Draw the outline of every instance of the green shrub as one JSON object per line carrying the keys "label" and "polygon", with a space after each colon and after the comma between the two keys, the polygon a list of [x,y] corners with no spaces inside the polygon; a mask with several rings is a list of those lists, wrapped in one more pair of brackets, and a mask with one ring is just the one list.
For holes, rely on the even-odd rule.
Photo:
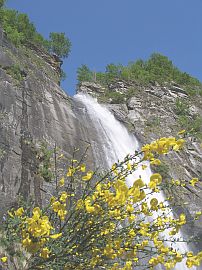
{"label": "green shrub", "polygon": [[125,95],[118,92],[107,92],[105,95],[105,97],[107,100],[111,99],[111,102],[109,103],[115,104],[119,104],[124,102],[125,100]]}
{"label": "green shrub", "polygon": [[21,69],[19,65],[14,65],[6,68],[6,73],[10,75],[13,78],[19,82],[21,82],[22,81],[24,76],[25,76],[23,71]]}
{"label": "green shrub", "polygon": [[132,87],[128,88],[128,91],[126,93],[126,98],[128,99],[132,97],[138,93],[139,91],[140,93],[140,89]]}
{"label": "green shrub", "polygon": [[181,99],[177,98],[175,104],[175,113],[178,115],[183,115],[181,116],[189,114],[189,107],[186,101],[185,101]]}
{"label": "green shrub", "polygon": [[167,179],[168,179],[170,175],[169,174],[169,166],[163,161],[161,161],[161,164],[157,166],[154,166],[153,164],[152,168],[155,172],[161,174],[162,178],[166,180]]}
{"label": "green shrub", "polygon": [[80,82],[88,81],[89,82],[93,81],[93,72],[91,71],[90,70],[86,65],[83,65],[77,69],[77,80]]}
{"label": "green shrub", "polygon": [[161,118],[157,116],[154,116],[148,119],[147,120],[146,125],[150,127],[158,127],[159,126],[161,122]]}
{"label": "green shrub", "polygon": [[66,36],[65,38],[65,33],[61,33],[51,32],[49,36],[50,40],[49,41],[49,51],[56,54],[57,56],[61,58],[65,58],[69,55],[71,47],[71,43],[69,39]]}
{"label": "green shrub", "polygon": [[[198,89],[202,89],[202,85],[200,81],[195,78],[184,72],[181,72],[178,68],[173,65],[172,61],[167,58],[167,57],[157,53],[153,53],[147,61],[139,60],[134,62],[130,62],[127,66],[120,65],[120,64],[116,65],[112,63],[106,66],[106,72],[98,72],[96,75],[96,79],[98,83],[105,84],[109,84],[115,80],[136,81],[144,85],[148,85],[152,82],[157,82],[162,85],[166,83],[170,83],[174,81],[176,83],[186,88]],[[78,82],[80,79],[78,76]]]}
{"label": "green shrub", "polygon": [[43,39],[43,36],[38,33],[33,23],[30,22],[29,18],[26,14],[20,13],[18,11],[5,8],[3,6],[4,1],[0,0],[0,22],[3,28],[6,33],[9,40],[17,46],[24,45],[26,46],[27,44],[32,43],[43,48],[44,49],[49,51],[49,52],[57,54],[59,57],[63,58],[68,57],[70,51],[71,45],[70,40],[66,37],[64,33],[58,33],[54,32],[50,33],[50,40]]}
{"label": "green shrub", "polygon": [[181,125],[181,128],[185,129],[189,134],[194,136],[200,140],[202,140],[202,117],[198,115],[195,115],[195,116],[191,118],[185,115],[180,115],[178,120],[180,125]]}
{"label": "green shrub", "polygon": [[53,180],[54,176],[54,174],[52,168],[52,161],[54,150],[48,148],[48,146],[46,142],[42,142],[36,156],[39,161],[39,165],[38,172],[41,177],[47,182],[51,182]]}

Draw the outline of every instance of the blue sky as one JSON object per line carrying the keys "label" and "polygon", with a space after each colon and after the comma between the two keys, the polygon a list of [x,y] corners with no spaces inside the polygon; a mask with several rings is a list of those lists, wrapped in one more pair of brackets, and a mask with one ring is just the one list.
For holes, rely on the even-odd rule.
{"label": "blue sky", "polygon": [[68,94],[73,95],[76,87],[76,69],[83,64],[87,64],[90,68],[96,71],[104,71],[107,64],[112,63],[117,63],[126,64],[139,58],[146,59],[154,52],[159,52],[169,57],[181,70],[189,73],[202,81],[202,0],[56,0],[7,0],[7,6],[18,10],[27,13],[39,32],[48,38],[49,32],[65,32],[72,42],[72,50],[70,56],[64,62],[63,67],[67,75],[67,79],[62,83],[63,88]]}

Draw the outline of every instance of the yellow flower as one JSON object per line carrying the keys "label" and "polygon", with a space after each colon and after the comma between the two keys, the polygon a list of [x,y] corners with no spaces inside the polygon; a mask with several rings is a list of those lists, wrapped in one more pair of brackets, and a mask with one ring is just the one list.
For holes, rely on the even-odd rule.
{"label": "yellow flower", "polygon": [[155,165],[160,165],[161,163],[162,162],[158,159],[153,159],[150,163],[150,164]]}
{"label": "yellow flower", "polygon": [[199,179],[197,178],[192,178],[194,179],[190,180],[189,184],[193,186],[197,185],[195,184],[198,183]]}
{"label": "yellow flower", "polygon": [[132,168],[131,164],[128,162],[127,165],[127,169],[130,171]]}
{"label": "yellow flower", "polygon": [[32,212],[33,212],[33,219],[38,220],[40,217],[42,213],[41,214],[41,209],[39,207],[35,207]]}
{"label": "yellow flower", "polygon": [[173,269],[174,265],[175,266],[174,262],[170,261],[167,261],[164,265],[166,269],[167,270]]}
{"label": "yellow flower", "polygon": [[162,176],[158,173],[153,174],[150,178],[149,187],[151,189],[155,189],[157,185],[159,185],[162,181]]}
{"label": "yellow flower", "polygon": [[47,248],[43,248],[41,251],[40,256],[45,259],[49,258],[49,256],[50,252],[48,248],[46,247]]}
{"label": "yellow flower", "polygon": [[76,210],[83,209],[84,205],[84,201],[81,199],[80,199],[77,201]]}
{"label": "yellow flower", "polygon": [[85,172],[86,170],[86,168],[85,164],[81,164],[80,169],[81,172]]}
{"label": "yellow flower", "polygon": [[67,192],[63,191],[61,194],[60,199],[59,200],[64,203],[65,203],[68,196]]}
{"label": "yellow flower", "polygon": [[181,214],[180,214],[179,218],[178,225],[181,225],[179,226],[186,224],[186,217],[184,213],[183,213]]}
{"label": "yellow flower", "polygon": [[67,213],[66,208],[66,204],[63,204],[58,201],[55,201],[52,205],[52,207],[53,211],[57,213],[57,215],[61,218],[59,219],[64,220]]}
{"label": "yellow flower", "polygon": [[132,261],[127,261],[125,264],[125,265],[123,269],[124,270],[132,270],[133,269],[132,265]]}
{"label": "yellow flower", "polygon": [[56,200],[56,197],[52,196],[50,199],[51,206]]}
{"label": "yellow flower", "polygon": [[178,135],[181,135],[185,133],[186,131],[187,130],[182,130],[178,132]]}
{"label": "yellow flower", "polygon": [[14,212],[16,216],[21,217],[23,215],[24,211],[23,207],[21,207],[15,211]]}
{"label": "yellow flower", "polygon": [[173,146],[173,150],[176,151],[180,150],[183,146],[185,141],[182,139],[178,139],[180,140],[177,140],[175,145]]}
{"label": "yellow flower", "polygon": [[31,239],[28,238],[30,237],[26,237],[26,238],[22,240],[22,242],[23,246],[27,247],[28,246],[32,243]]}
{"label": "yellow flower", "polygon": [[8,258],[5,256],[6,257],[1,257],[1,262],[6,263]]}
{"label": "yellow flower", "polygon": [[151,208],[151,210],[156,210],[157,212],[158,208],[158,200],[156,198],[152,198],[150,202]]}
{"label": "yellow flower", "polygon": [[137,179],[133,184],[133,187],[136,188],[141,188],[145,186],[145,184],[141,178]]}
{"label": "yellow flower", "polygon": [[199,218],[202,214],[202,212],[200,211],[199,211],[195,213],[195,220],[198,220]]}
{"label": "yellow flower", "polygon": [[8,215],[12,218],[14,218],[14,216],[11,211],[7,211]]}
{"label": "yellow flower", "polygon": [[134,210],[134,208],[132,204],[128,204],[126,208],[127,212],[132,213]]}
{"label": "yellow flower", "polygon": [[88,171],[85,177],[84,175],[82,178],[82,180],[87,181],[89,181],[92,177],[94,172],[92,171]]}
{"label": "yellow flower", "polygon": [[132,223],[135,219],[136,218],[135,215],[130,215],[128,218],[129,223]]}
{"label": "yellow flower", "polygon": [[142,147],[142,151],[144,152],[144,160],[150,160],[154,159],[154,154],[152,153],[165,154],[166,154],[171,150],[177,151],[182,148],[185,141],[182,139],[176,140],[175,138],[171,137],[167,138],[160,138],[160,139],[153,142]]}
{"label": "yellow flower", "polygon": [[186,255],[188,257],[193,257],[193,255],[194,257],[193,252],[187,252]]}
{"label": "yellow flower", "polygon": [[64,186],[65,181],[64,177],[60,179],[59,184],[60,187]]}
{"label": "yellow flower", "polygon": [[131,229],[128,234],[131,238],[132,237],[136,236],[136,234],[134,230],[135,229]]}
{"label": "yellow flower", "polygon": [[98,210],[96,206],[94,206],[96,205],[92,206],[90,200],[86,200],[85,203],[85,207],[87,212],[90,213],[94,213]]}
{"label": "yellow flower", "polygon": [[147,165],[142,165],[142,170],[145,170],[147,167]]}
{"label": "yellow flower", "polygon": [[188,257],[186,263],[187,267],[190,268],[194,266],[199,266],[200,264],[200,258],[196,257],[198,256],[194,256],[192,257]]}
{"label": "yellow flower", "polygon": [[175,258],[176,262],[181,262],[183,258],[182,255],[177,252]]}
{"label": "yellow flower", "polygon": [[111,269],[109,270],[118,270],[119,268],[118,269],[119,263],[114,263]]}
{"label": "yellow flower", "polygon": [[56,239],[62,236],[62,233],[57,233],[59,234],[50,235],[50,238],[55,239]]}
{"label": "yellow flower", "polygon": [[75,171],[75,169],[71,167],[68,169],[67,176],[68,177],[74,176],[73,175]]}

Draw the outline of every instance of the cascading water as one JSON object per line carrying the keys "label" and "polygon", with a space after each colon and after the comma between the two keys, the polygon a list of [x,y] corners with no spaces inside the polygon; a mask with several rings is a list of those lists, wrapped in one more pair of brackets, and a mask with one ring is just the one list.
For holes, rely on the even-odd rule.
{"label": "cascading water", "polygon": [[[98,136],[100,137],[100,141],[102,141],[102,145],[100,146],[105,156],[104,158],[107,162],[107,166],[111,167],[111,165],[119,160],[123,160],[126,155],[132,154],[139,149],[139,145],[137,140],[134,135],[129,134],[127,130],[119,121],[115,119],[114,115],[105,107],[101,105],[94,99],[88,95],[84,94],[78,94],[73,98],[79,102],[85,107],[85,111],[92,124],[97,131]],[[133,176],[128,179],[128,186],[132,186],[134,181],[140,176],[147,184],[152,173],[149,167],[149,165],[144,171],[140,165]],[[176,243],[172,243],[172,247],[182,253],[187,252],[188,248],[185,242],[178,242]],[[188,269],[184,261],[177,264],[175,268],[177,270],[183,270]],[[158,201],[163,202],[165,197],[161,191],[158,195]],[[168,232],[164,232],[164,237],[169,241],[169,236]],[[99,163],[99,156],[97,154],[96,163]],[[181,233],[178,233],[177,238],[182,238]],[[169,213],[170,217],[173,217],[173,213]],[[152,197],[151,195],[148,199],[149,202]],[[157,269],[164,269],[162,266]],[[158,215],[158,213],[155,214]]]}

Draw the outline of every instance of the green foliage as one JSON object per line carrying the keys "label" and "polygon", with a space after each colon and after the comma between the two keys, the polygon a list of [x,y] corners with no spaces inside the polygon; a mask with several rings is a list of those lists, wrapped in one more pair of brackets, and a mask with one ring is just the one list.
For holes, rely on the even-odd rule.
{"label": "green foliage", "polygon": [[67,76],[63,69],[61,69],[60,80],[63,81],[67,78]]}
{"label": "green foliage", "polygon": [[53,172],[52,171],[52,159],[53,153],[54,151],[49,149],[47,144],[44,141],[42,144],[41,142],[40,148],[37,154],[37,157],[40,163],[38,173],[39,171],[40,176],[47,182],[51,182],[53,180],[54,176]]}
{"label": "green foliage", "polygon": [[26,45],[31,43],[44,49],[49,51],[49,52],[57,54],[59,57],[64,58],[68,56],[70,52],[71,44],[70,40],[66,37],[64,33],[58,33],[54,32],[50,33],[50,40],[43,39],[43,36],[38,33],[33,23],[31,23],[27,15],[14,10],[4,8],[3,5],[4,1],[0,0],[0,22],[3,28],[7,35],[8,39],[12,42],[17,46],[20,46],[21,44]]}
{"label": "green foliage", "polygon": [[202,140],[202,117],[196,114],[196,115],[191,118],[186,115],[180,115],[179,120],[178,118],[179,123],[181,126],[181,128],[185,129],[190,135],[194,136],[200,140]]}
{"label": "green foliage", "polygon": [[196,96],[197,95],[202,96],[202,87],[198,86],[198,87],[193,88],[193,86],[191,87],[187,86],[189,87],[185,87],[187,88],[185,89],[188,95],[191,96]]}
{"label": "green foliage", "polygon": [[175,113],[178,115],[187,115],[189,112],[189,107],[186,101],[185,101],[181,99],[177,98],[175,104]]}
{"label": "green foliage", "polygon": [[[136,81],[144,85],[148,85],[149,83],[156,82],[160,83],[162,85],[166,83],[174,82],[181,85],[187,89],[197,89],[197,93],[193,90],[195,95],[202,90],[202,84],[197,79],[184,72],[181,72],[178,68],[173,65],[172,61],[168,59],[168,57],[162,55],[157,53],[153,53],[147,61],[139,60],[134,62],[130,62],[127,66],[111,64],[107,65],[106,72],[98,72],[96,75],[96,81],[104,85],[109,84],[115,80]],[[78,81],[81,81],[79,77],[78,76]],[[92,71],[88,70],[89,74]]]}
{"label": "green foliage", "polygon": [[160,162],[162,163],[157,166],[154,166],[153,164],[152,168],[155,172],[161,174],[161,175],[163,178],[163,179],[167,180],[169,177],[169,166],[163,161]]}
{"label": "green foliage", "polygon": [[125,95],[118,92],[108,92],[105,94],[105,98],[108,100],[111,99],[111,102],[109,103],[116,104],[123,103],[125,99]]}
{"label": "green foliage", "polygon": [[71,43],[69,39],[66,36],[65,38],[65,33],[61,33],[51,32],[49,36],[50,40],[49,43],[49,48],[50,52],[54,53],[61,58],[65,58],[69,55],[71,47]]}
{"label": "green foliage", "polygon": [[21,69],[19,65],[13,65],[11,66],[6,68],[6,70],[7,74],[8,74],[13,78],[19,82],[21,82],[22,81],[24,76],[24,72]]}
{"label": "green foliage", "polygon": [[86,65],[83,65],[77,69],[77,80],[80,82],[86,81],[90,82],[93,81],[93,72],[91,71],[90,70]]}
{"label": "green foliage", "polygon": [[130,87],[127,92],[126,94],[126,98],[128,99],[134,96],[138,93],[139,93],[140,90],[138,88]]}
{"label": "green foliage", "polygon": [[202,118],[200,115],[196,114],[192,116],[190,115],[189,106],[187,102],[185,100],[177,98],[175,104],[175,112],[178,116],[178,121],[182,129],[184,129],[191,135],[196,137],[200,140],[202,140]]}
{"label": "green foliage", "polygon": [[120,79],[121,78],[122,66],[120,65],[110,64],[106,66],[106,80],[108,83],[112,82],[116,79]]}
{"label": "green foliage", "polygon": [[34,43],[39,45],[44,46],[45,41],[43,37],[38,33],[37,32],[35,27],[29,20],[28,16],[25,14],[20,13],[14,10],[7,9],[3,9],[2,12],[2,26],[8,37],[14,44],[18,46],[21,44],[25,44],[28,42]]}
{"label": "green foliage", "polygon": [[147,120],[146,125],[149,127],[155,127],[159,126],[161,122],[161,118],[157,116],[154,116],[148,119]]}

